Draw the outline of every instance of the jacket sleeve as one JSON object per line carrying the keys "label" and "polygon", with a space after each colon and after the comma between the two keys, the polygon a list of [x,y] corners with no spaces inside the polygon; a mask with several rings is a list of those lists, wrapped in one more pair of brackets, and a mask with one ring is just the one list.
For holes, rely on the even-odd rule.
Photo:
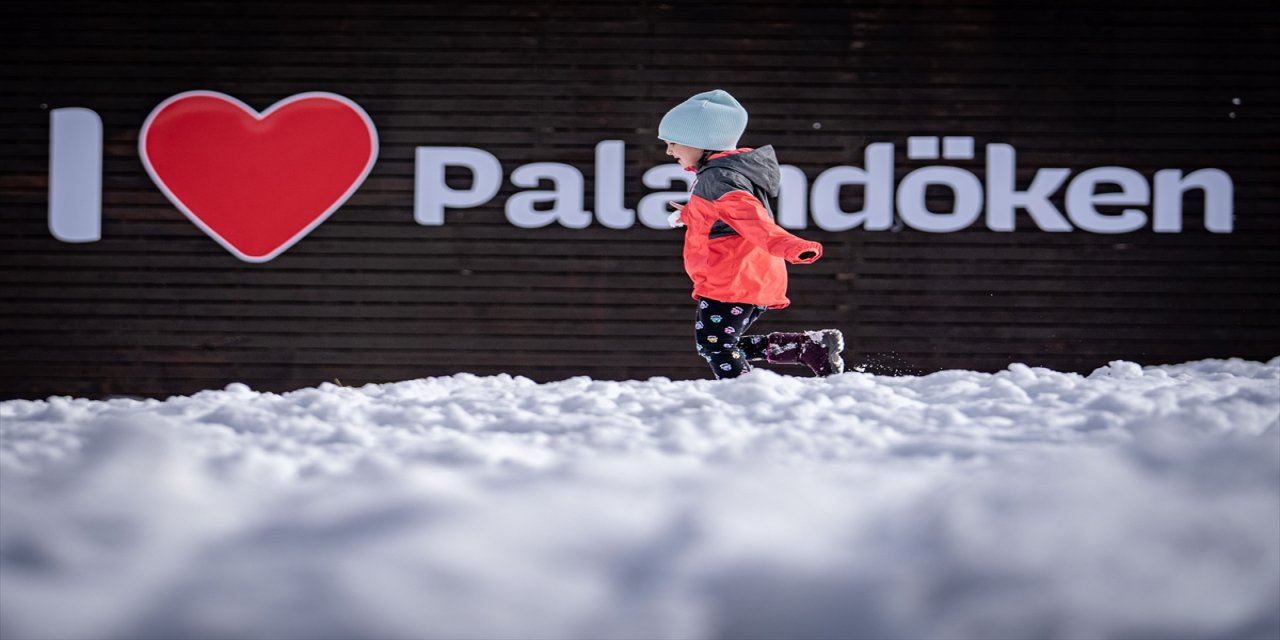
{"label": "jacket sleeve", "polygon": [[812,263],[821,257],[823,249],[822,244],[796,237],[775,223],[758,199],[745,191],[731,191],[716,201],[716,208],[720,218],[749,242],[764,249],[772,255],[778,256],[791,263],[800,264]]}

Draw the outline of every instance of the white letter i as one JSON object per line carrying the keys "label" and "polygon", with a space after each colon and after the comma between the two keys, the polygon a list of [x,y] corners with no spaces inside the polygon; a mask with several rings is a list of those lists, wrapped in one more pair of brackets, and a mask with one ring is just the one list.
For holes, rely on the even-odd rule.
{"label": "white letter i", "polygon": [[50,154],[48,222],[51,235],[64,242],[78,243],[99,241],[101,237],[102,164],[103,130],[101,119],[95,111],[83,108],[60,108],[50,112]]}

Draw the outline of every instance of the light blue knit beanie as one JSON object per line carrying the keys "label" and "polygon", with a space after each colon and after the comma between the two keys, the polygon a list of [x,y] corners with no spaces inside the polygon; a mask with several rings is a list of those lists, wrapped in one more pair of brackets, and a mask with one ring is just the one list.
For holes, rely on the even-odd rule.
{"label": "light blue knit beanie", "polygon": [[661,119],[657,136],[663,140],[706,150],[721,151],[734,149],[747,125],[748,113],[728,92],[718,89],[695,95],[672,109]]}

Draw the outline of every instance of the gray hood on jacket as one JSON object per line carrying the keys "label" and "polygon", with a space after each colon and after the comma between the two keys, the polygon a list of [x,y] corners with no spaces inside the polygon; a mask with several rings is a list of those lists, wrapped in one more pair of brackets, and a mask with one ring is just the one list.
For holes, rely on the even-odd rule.
{"label": "gray hood on jacket", "polygon": [[776,198],[779,192],[780,184],[780,170],[774,149],[770,144],[751,151],[715,159],[707,163],[699,173],[711,169],[726,169],[742,175],[772,198]]}

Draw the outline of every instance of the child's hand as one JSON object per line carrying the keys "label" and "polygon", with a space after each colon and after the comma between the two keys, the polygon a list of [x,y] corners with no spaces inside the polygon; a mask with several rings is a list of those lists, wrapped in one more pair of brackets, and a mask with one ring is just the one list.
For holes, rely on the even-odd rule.
{"label": "child's hand", "polygon": [[668,201],[668,204],[676,210],[668,217],[668,222],[672,228],[682,227],[684,224],[681,218],[682,212],[685,205],[674,201]]}

